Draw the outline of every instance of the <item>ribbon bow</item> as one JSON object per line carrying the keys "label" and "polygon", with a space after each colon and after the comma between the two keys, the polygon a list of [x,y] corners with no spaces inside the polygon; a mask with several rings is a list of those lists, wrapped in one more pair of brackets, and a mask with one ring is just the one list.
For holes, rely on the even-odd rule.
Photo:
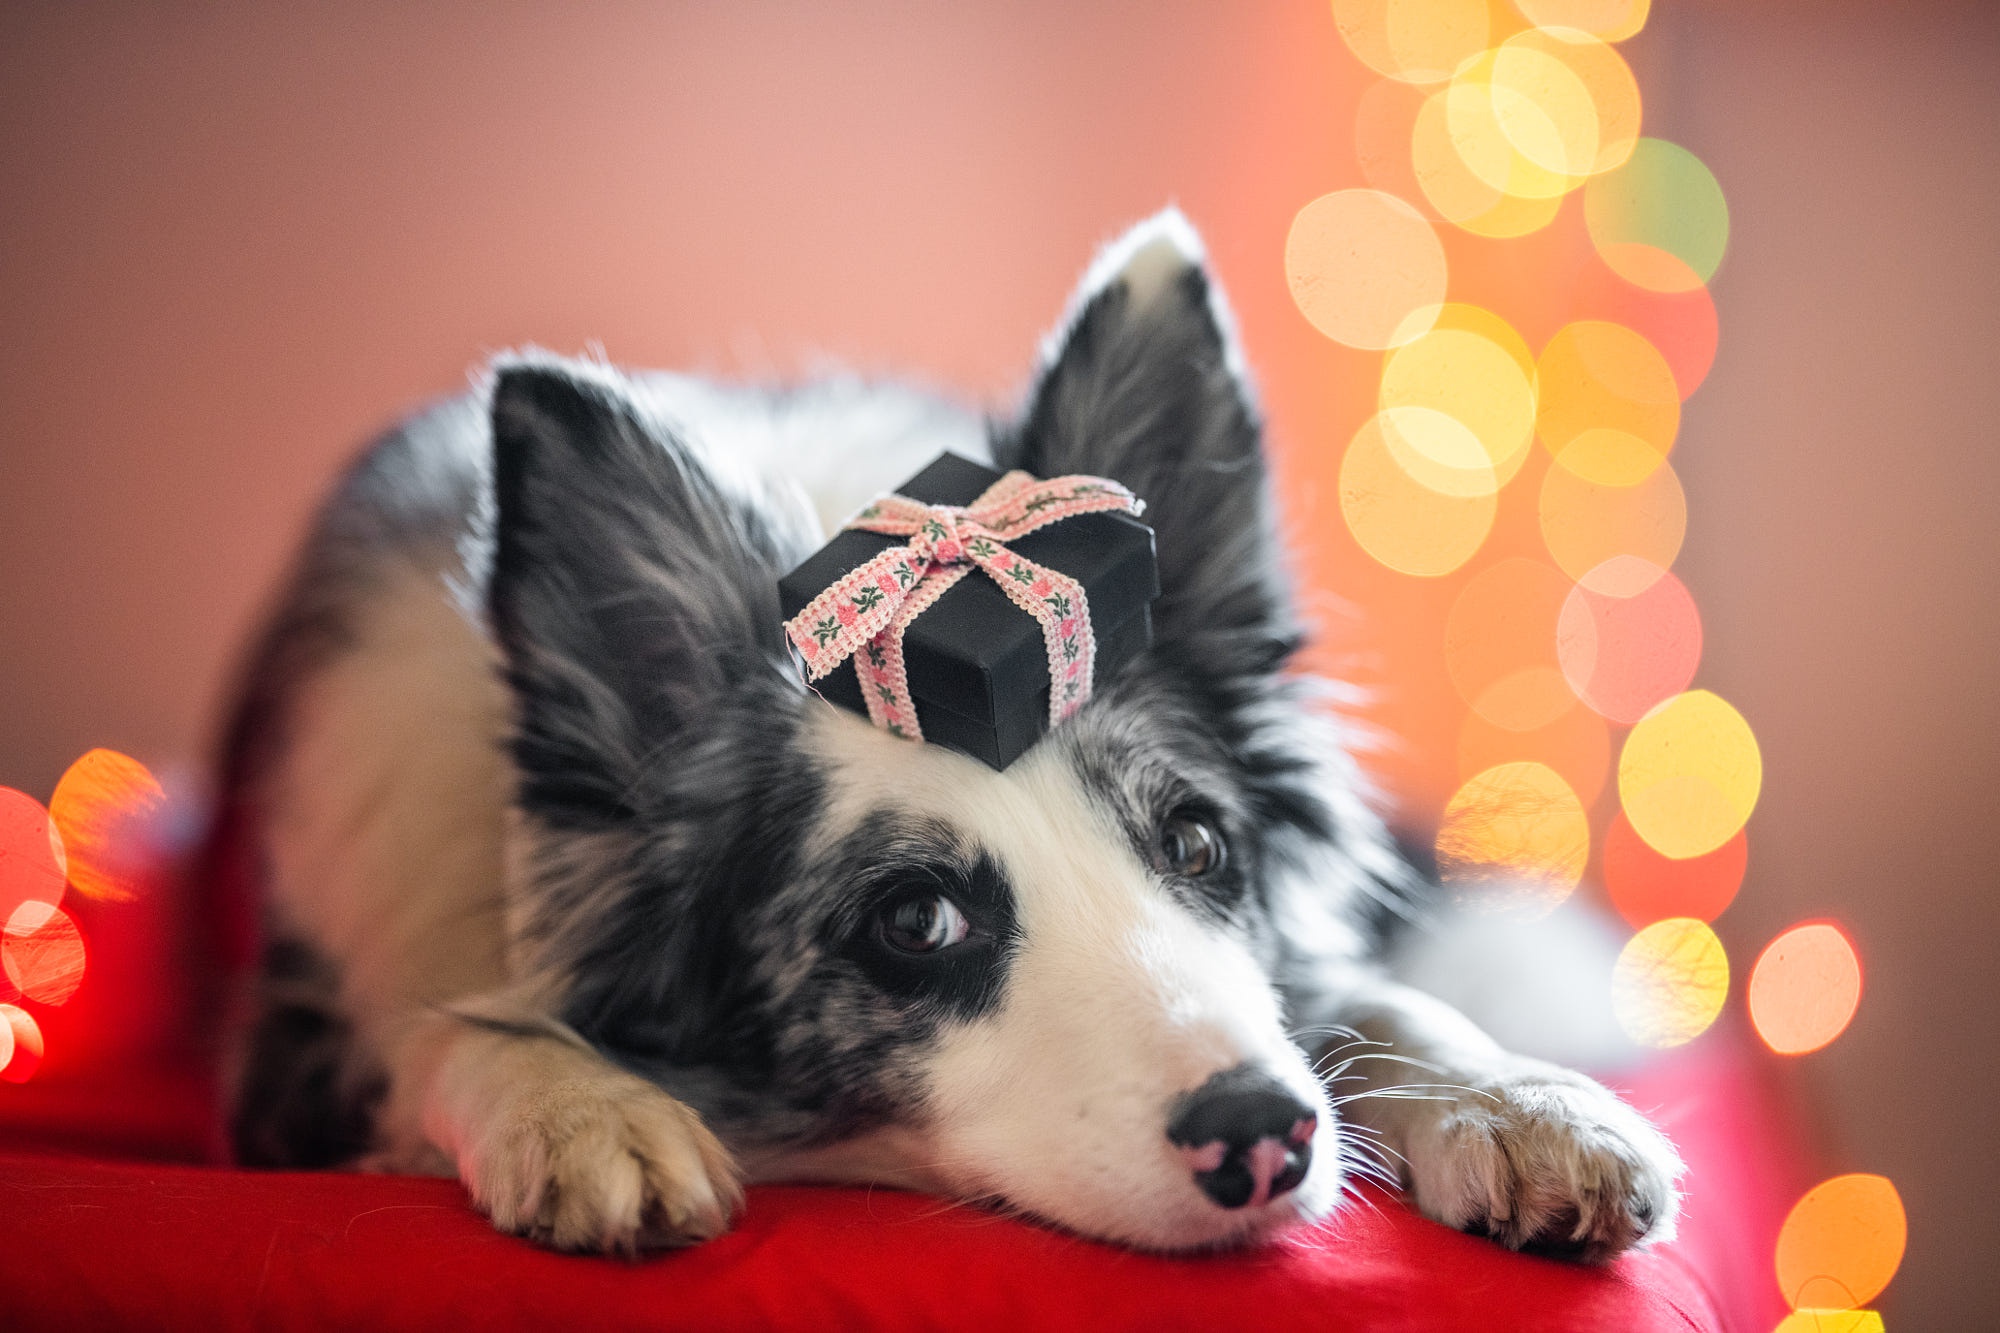
{"label": "ribbon bow", "polygon": [[785,624],[786,633],[805,663],[808,681],[819,680],[852,656],[872,723],[907,739],[922,740],[904,666],[903,641],[906,626],[974,568],[984,571],[1016,605],[1040,622],[1046,647],[1051,685],[1049,723],[1052,728],[1081,706],[1091,693],[1095,648],[1084,589],[1077,580],[1015,554],[1004,543],[1055,521],[1087,513],[1117,510],[1137,515],[1143,506],[1127,489],[1107,479],[1077,475],[1039,481],[1025,471],[1008,472],[967,506],[927,505],[898,494],[885,495],[858,513],[845,527],[910,538],[905,545],[892,547],[841,577]]}

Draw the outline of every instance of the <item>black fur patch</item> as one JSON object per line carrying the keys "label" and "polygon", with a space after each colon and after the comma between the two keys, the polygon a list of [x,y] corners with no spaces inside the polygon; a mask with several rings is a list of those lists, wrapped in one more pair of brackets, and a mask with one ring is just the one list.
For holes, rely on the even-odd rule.
{"label": "black fur patch", "polygon": [[[904,829],[894,814],[881,813],[861,822],[825,871],[830,881],[853,885],[841,910],[828,919],[828,949],[860,969],[864,976],[926,1026],[931,1019],[973,1020],[988,1013],[1000,1002],[1009,964],[1020,942],[1014,893],[1001,866],[990,852],[965,848],[946,828],[926,822]],[[882,915],[910,896],[945,896],[963,912],[971,928],[965,941],[932,954],[913,956],[884,941],[878,928]]]}
{"label": "black fur patch", "polygon": [[387,1088],[383,1076],[364,1065],[350,1024],[335,1008],[336,974],[326,959],[298,941],[279,938],[267,944],[257,1016],[249,1036],[229,1129],[235,1158],[245,1165],[280,1168],[322,1168],[346,1164],[370,1149],[375,1112]]}
{"label": "black fur patch", "polygon": [[628,826],[638,813],[633,794],[655,749],[694,723],[739,679],[773,675],[785,661],[774,572],[795,557],[754,509],[731,502],[680,441],[641,414],[610,378],[545,364],[512,366],[498,373],[492,399],[494,514],[489,610],[517,702],[518,720],[512,743],[522,808],[552,827],[599,830]]}

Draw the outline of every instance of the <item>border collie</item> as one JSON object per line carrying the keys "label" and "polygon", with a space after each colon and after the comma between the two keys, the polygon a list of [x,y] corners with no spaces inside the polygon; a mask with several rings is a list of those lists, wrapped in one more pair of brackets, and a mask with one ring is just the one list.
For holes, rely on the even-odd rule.
{"label": "border collie", "polygon": [[[1596,1260],[1672,1233],[1681,1165],[1667,1140],[1590,1078],[1503,1050],[1456,1009],[1389,978],[1368,922],[1412,890],[1315,681],[1287,665],[1301,642],[1251,393],[1227,313],[1187,222],[1169,211],[1115,242],[1088,272],[1017,416],[991,421],[912,390],[838,380],[772,393],[531,353],[499,359],[470,394],[416,415],[369,450],[324,508],[247,676],[226,744],[215,851],[261,885],[266,943],[258,991],[238,1044],[231,1134],[243,1162],[456,1174],[495,1226],[563,1249],[622,1252],[705,1239],[727,1228],[747,1181],[870,1182],[992,1202],[1092,1237],[1169,1252],[1250,1242],[1327,1215],[1356,1176],[1393,1173],[1426,1216],[1516,1246]],[[775,582],[864,504],[946,449],[1004,469],[1116,478],[1147,503],[1162,584],[1152,648],[1006,771],[885,733],[809,692],[785,649]]]}

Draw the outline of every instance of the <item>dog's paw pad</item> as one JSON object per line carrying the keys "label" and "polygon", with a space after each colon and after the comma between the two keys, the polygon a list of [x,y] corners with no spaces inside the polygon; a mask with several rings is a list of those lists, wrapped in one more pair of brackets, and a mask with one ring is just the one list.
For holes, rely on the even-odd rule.
{"label": "dog's paw pad", "polygon": [[638,1079],[617,1076],[562,1080],[519,1095],[498,1111],[484,1133],[469,1148],[460,1170],[475,1198],[499,1228],[565,1250],[626,1254],[701,1241],[725,1231],[743,1198],[731,1156],[691,1109]]}
{"label": "dog's paw pad", "polygon": [[1587,1262],[1602,1262],[1635,1245],[1671,1238],[1679,1205],[1675,1183],[1684,1170],[1674,1149],[1659,1131],[1603,1087],[1581,1076],[1550,1068],[1450,1092],[1410,1145],[1410,1175],[1418,1206],[1429,1216],[1462,1230],[1491,1237],[1512,1248]]}

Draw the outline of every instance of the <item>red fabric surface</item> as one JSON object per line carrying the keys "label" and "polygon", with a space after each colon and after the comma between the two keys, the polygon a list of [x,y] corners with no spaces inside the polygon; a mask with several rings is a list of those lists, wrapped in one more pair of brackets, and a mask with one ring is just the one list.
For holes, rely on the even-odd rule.
{"label": "red fabric surface", "polygon": [[1390,1331],[1770,1330],[1783,1315],[1770,1265],[1775,1231],[1801,1180],[1768,1073],[1733,1033],[1719,1032],[1624,1084],[1675,1136],[1693,1167],[1681,1240],[1597,1271],[1517,1255],[1420,1219],[1391,1195],[1369,1193],[1324,1227],[1261,1251],[1196,1258],[1143,1256],[931,1198],[883,1190],[757,1188],[734,1232],[702,1247],[632,1263],[555,1255],[495,1233],[469,1209],[455,1182],[354,1175],[252,1173],[35,1148],[18,1130],[0,1143],[0,1327],[24,1328],[744,1328],[1312,1329]]}

